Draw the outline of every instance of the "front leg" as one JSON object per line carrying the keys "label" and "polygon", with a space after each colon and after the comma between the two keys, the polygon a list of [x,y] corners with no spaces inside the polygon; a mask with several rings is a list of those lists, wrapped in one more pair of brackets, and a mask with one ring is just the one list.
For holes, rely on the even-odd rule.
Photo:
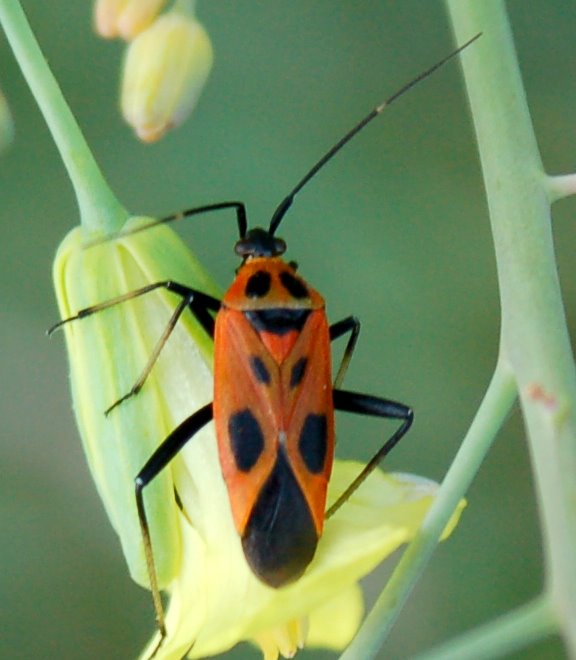
{"label": "front leg", "polygon": [[130,398],[136,395],[142,388],[167,341],[184,311],[188,308],[196,319],[212,339],[214,335],[214,320],[211,314],[218,311],[220,307],[220,301],[214,297],[171,280],[154,283],[80,310],[73,316],[58,322],[47,331],[49,335],[66,324],[75,321],[87,318],[117,305],[147,294],[158,289],[163,289],[173,293],[181,298],[165,329],[156,344],[146,364],[138,378],[130,390],[106,409],[105,415]]}

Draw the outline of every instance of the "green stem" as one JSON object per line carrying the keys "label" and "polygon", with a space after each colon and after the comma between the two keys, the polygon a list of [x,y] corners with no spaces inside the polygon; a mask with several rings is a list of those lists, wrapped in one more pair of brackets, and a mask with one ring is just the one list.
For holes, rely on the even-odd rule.
{"label": "green stem", "polygon": [[418,533],[402,557],[390,580],[363,624],[354,640],[342,655],[340,660],[368,659],[375,657],[413,587],[426,566],[451,516],[476,474],[498,431],[510,410],[516,396],[514,380],[503,362],[499,361],[485,396],[462,444]]}
{"label": "green stem", "polygon": [[34,35],[18,0],[0,0],[0,20],[15,56],[46,121],[63,160],[74,188],[80,211],[81,222],[86,229],[91,232],[105,233],[118,231],[128,217],[128,213],[113,194],[94,159],[86,142],[39,47]]}
{"label": "green stem", "polygon": [[554,194],[542,166],[529,114],[503,0],[447,0],[457,42],[479,31],[485,34],[476,47],[463,54],[462,62],[482,163],[496,255],[502,312],[501,352],[510,365],[517,383],[531,455],[543,535],[547,588],[569,652],[576,658],[576,418],[576,372],[568,334],[555,261],[550,214],[550,201]]}
{"label": "green stem", "polygon": [[568,174],[566,175],[548,176],[548,187],[550,199],[551,202],[576,194],[576,174]]}
{"label": "green stem", "polygon": [[413,660],[490,660],[510,654],[552,634],[557,630],[557,624],[549,600],[546,596],[541,596],[533,601],[489,623],[467,633],[441,646],[421,655],[416,656]]}

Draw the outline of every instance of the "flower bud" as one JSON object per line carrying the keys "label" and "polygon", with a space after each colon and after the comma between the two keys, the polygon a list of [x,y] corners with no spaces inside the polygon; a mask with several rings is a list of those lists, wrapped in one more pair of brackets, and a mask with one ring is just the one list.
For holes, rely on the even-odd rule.
{"label": "flower bud", "polygon": [[131,40],[144,29],[149,26],[166,3],[166,0],[97,0],[94,9],[94,23],[95,31],[104,38],[113,38],[120,37],[126,40]]}
{"label": "flower bud", "polygon": [[129,45],[124,64],[121,97],[121,105],[124,118],[134,129],[139,138],[145,142],[152,142],[161,138],[168,130],[181,124],[190,114],[198,99],[212,66],[213,54],[210,39],[204,29],[191,15],[176,9],[157,19],[150,27],[139,34]]}
{"label": "flower bud", "polygon": [[[174,295],[159,289],[63,325],[68,351],[74,410],[90,469],[110,520],[119,537],[133,580],[144,586],[150,586],[135,503],[134,479],[159,444],[183,419],[212,399],[212,341],[190,313],[185,313],[178,322],[139,393],[123,402],[106,415],[105,411],[131,390],[148,361],[178,302]],[[53,277],[62,319],[73,317],[81,310],[155,282],[171,279],[210,293],[216,293],[215,287],[185,245],[169,227],[157,226],[148,230],[130,234],[89,247],[82,227],[73,229],[60,245],[54,264]],[[177,574],[181,557],[181,538],[179,512],[174,493],[174,465],[170,464],[149,484],[144,495],[151,533],[160,588]],[[133,219],[130,226],[134,226],[143,219]]]}

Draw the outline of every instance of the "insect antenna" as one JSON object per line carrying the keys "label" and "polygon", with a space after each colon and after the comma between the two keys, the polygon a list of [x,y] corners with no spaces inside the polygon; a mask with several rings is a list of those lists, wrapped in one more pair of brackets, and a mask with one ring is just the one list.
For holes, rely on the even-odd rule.
{"label": "insect antenna", "polygon": [[241,238],[245,237],[247,230],[247,215],[244,203],[239,201],[226,201],[193,208],[174,214],[158,220],[154,220],[139,227],[126,230],[95,239],[91,240],[84,245],[84,248],[88,248],[105,243],[138,233],[162,225],[193,216],[231,208],[235,210],[239,236]]}
{"label": "insect antenna", "polygon": [[324,154],[322,158],[312,167],[287,196],[283,199],[274,212],[270,223],[269,234],[273,235],[292,204],[296,195],[338,152],[347,143],[368,124],[395,101],[419,83],[431,75],[480,37],[482,33],[478,33],[473,37],[426,70],[417,75],[369,113]]}

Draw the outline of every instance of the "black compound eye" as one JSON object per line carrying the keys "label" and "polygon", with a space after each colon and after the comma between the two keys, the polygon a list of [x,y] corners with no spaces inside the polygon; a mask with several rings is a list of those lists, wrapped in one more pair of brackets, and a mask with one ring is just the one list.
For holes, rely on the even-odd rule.
{"label": "black compound eye", "polygon": [[261,427],[257,420],[249,409],[245,409],[231,415],[228,422],[228,429],[233,453],[237,468],[243,472],[249,472],[257,462],[264,449],[264,438]]}
{"label": "black compound eye", "polygon": [[308,297],[308,290],[302,282],[289,271],[284,271],[280,273],[280,280],[282,284],[292,297],[299,299]]}
{"label": "black compound eye", "polygon": [[245,289],[245,295],[250,298],[260,298],[266,296],[270,290],[271,284],[271,277],[268,272],[261,270],[251,275],[248,280]]}

